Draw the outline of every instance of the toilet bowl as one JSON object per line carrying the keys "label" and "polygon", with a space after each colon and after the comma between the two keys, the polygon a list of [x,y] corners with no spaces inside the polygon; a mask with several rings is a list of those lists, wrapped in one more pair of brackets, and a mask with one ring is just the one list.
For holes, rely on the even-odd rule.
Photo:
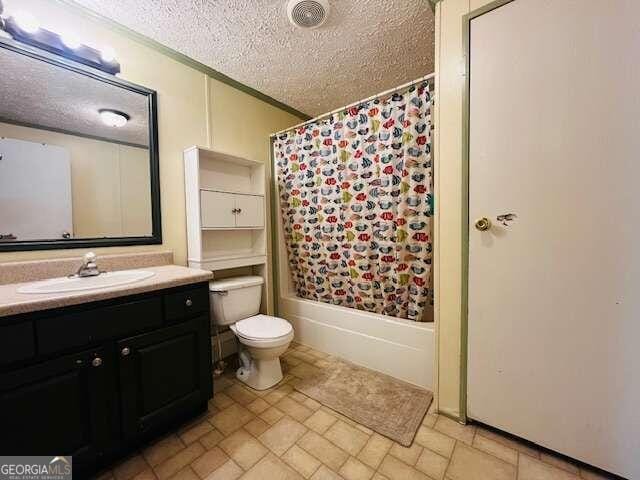
{"label": "toilet bowl", "polygon": [[235,377],[255,390],[263,390],[273,386],[282,380],[283,376],[280,361],[280,357],[287,349],[294,336],[293,328],[286,320],[276,317],[259,314],[263,280],[261,276],[244,276],[209,282],[212,325],[229,326],[238,339],[241,347],[239,352],[240,364]]}

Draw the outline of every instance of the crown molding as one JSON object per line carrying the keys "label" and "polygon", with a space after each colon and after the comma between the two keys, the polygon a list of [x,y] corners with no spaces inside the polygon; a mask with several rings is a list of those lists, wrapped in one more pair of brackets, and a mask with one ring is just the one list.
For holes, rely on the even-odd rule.
{"label": "crown molding", "polygon": [[273,98],[218,71],[160,43],[115,21],[95,12],[84,6],[79,4],[73,0],[55,0],[60,4],[71,8],[79,12],[84,16],[100,23],[112,30],[165,55],[214,79],[226,84],[275,107],[287,112],[304,120],[308,120],[313,117]]}

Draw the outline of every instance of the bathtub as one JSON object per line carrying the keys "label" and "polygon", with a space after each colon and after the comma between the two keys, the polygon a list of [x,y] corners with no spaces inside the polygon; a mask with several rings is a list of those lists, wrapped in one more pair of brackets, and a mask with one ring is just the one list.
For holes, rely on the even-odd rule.
{"label": "bathtub", "polygon": [[433,323],[414,322],[329,304],[299,298],[292,295],[281,295],[279,299],[279,315],[292,323],[295,333],[295,341],[360,365],[428,389],[433,390],[435,350],[435,340]]}

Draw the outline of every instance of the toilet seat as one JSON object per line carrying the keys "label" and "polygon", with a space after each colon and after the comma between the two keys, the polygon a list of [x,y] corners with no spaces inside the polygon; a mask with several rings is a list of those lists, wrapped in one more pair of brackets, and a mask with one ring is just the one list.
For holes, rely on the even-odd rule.
{"label": "toilet seat", "polygon": [[291,324],[282,318],[265,315],[256,315],[236,322],[235,327],[235,334],[248,340],[259,341],[269,341],[279,339],[288,336],[293,330]]}

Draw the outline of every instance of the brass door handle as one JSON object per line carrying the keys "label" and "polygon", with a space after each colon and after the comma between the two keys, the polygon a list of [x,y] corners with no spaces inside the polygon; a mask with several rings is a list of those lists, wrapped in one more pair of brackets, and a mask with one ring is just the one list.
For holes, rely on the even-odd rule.
{"label": "brass door handle", "polygon": [[484,217],[483,217],[475,221],[475,228],[480,231],[486,231],[491,228],[491,222],[488,218]]}

